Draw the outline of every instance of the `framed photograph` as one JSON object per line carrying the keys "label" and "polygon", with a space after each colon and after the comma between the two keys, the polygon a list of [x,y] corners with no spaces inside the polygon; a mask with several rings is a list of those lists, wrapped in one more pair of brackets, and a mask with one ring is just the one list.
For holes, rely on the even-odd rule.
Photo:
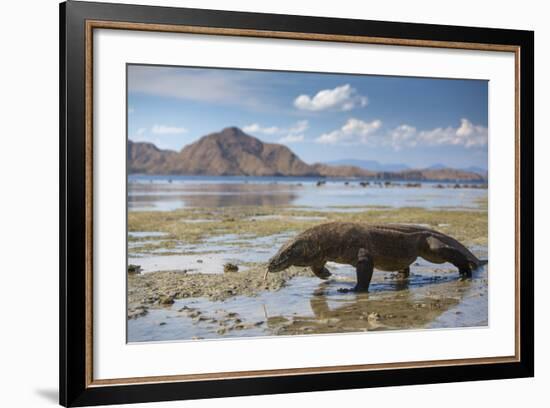
{"label": "framed photograph", "polygon": [[534,33],[525,31],[68,1],[60,5],[60,192],[60,404],[78,406],[523,377],[534,376],[533,151]]}

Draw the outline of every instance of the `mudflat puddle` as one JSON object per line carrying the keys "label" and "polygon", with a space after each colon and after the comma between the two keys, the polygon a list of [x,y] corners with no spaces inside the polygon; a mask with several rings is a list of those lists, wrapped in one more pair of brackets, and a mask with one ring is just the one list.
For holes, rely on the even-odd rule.
{"label": "mudflat puddle", "polygon": [[189,273],[223,273],[223,266],[227,263],[236,263],[241,271],[247,270],[246,263],[264,262],[273,254],[274,248],[278,247],[292,237],[292,233],[280,233],[261,237],[257,237],[253,235],[224,234],[208,238],[199,244],[179,244],[171,248],[161,248],[142,253],[135,252],[135,247],[152,241],[133,242],[129,247],[134,252],[129,252],[128,263],[140,265],[142,273],[172,270],[184,270]]}
{"label": "mudflat puddle", "polygon": [[[355,273],[351,267],[334,264],[327,265],[334,275],[328,280],[322,281],[315,277],[296,277],[290,280],[286,286],[275,292],[262,292],[256,297],[238,296],[222,301],[212,301],[205,298],[190,298],[179,300],[166,308],[152,308],[143,316],[128,320],[128,342],[191,340],[284,335],[334,333],[456,327],[476,327],[488,325],[488,271],[486,266],[476,270],[471,278],[461,279],[452,264],[434,265],[420,259],[412,267],[409,279],[401,279],[395,274],[375,271],[369,294],[348,292],[355,284]],[[477,248],[475,253],[483,259],[486,254],[486,248]]]}

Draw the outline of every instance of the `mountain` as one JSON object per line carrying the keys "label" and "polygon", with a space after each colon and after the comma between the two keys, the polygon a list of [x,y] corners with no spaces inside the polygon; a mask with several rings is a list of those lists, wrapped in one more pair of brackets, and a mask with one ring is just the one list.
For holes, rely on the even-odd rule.
{"label": "mountain", "polygon": [[342,165],[329,165],[321,163],[317,163],[312,166],[320,175],[327,177],[375,177],[377,173],[372,171],[367,170],[356,166]]}
{"label": "mountain", "polygon": [[[470,167],[459,168],[458,170],[465,172],[471,173],[475,173],[482,176],[486,178],[488,173],[487,169],[481,168],[483,167],[473,166],[468,166]],[[452,169],[452,168],[446,165],[440,163],[436,163],[426,168],[425,170],[447,170]]]}
{"label": "mountain", "polygon": [[486,180],[482,175],[457,169],[444,168],[442,169],[412,169],[399,172],[378,172],[376,176],[377,178],[389,180],[391,179],[398,180],[409,180],[420,181],[424,180],[437,181],[468,181],[481,182]]}
{"label": "mountain", "polygon": [[186,146],[179,152],[152,150],[150,146],[146,146],[139,148],[147,155],[138,161],[136,156],[138,143],[129,144],[129,151],[132,150],[132,154],[129,153],[129,161],[132,157],[136,162],[131,161],[130,169],[149,174],[223,175],[242,176],[274,176],[278,175],[293,176],[319,176],[318,172],[311,166],[305,163],[286,146],[276,144],[264,143],[235,127],[230,127],[203,137],[194,143]]}
{"label": "mountain", "polygon": [[[442,180],[446,179],[451,180],[455,179],[454,175],[458,179],[471,180],[479,179],[478,178],[464,173],[474,173],[485,178],[487,177],[487,170],[476,166],[472,166],[458,169],[454,169],[442,163],[436,163],[423,169],[413,169],[405,164],[393,163],[381,163],[375,160],[342,159],[340,160],[326,162],[327,168],[335,166],[350,168],[358,168],[367,170],[371,173],[379,173],[384,177],[390,172],[392,177],[401,177],[405,179],[409,178],[412,179],[416,177],[420,180],[431,177],[436,177],[435,180]],[[350,170],[350,173],[361,173],[356,171]],[[455,172],[457,170],[463,171],[461,173]],[[432,172],[435,170],[439,171],[436,173]]]}
{"label": "mountain", "polygon": [[344,159],[339,160],[326,162],[327,165],[348,166],[358,167],[364,169],[374,172],[387,171],[393,172],[394,171],[400,171],[409,169],[409,166],[403,164],[393,163],[395,164],[387,163],[381,163],[375,160]]}
{"label": "mountain", "polygon": [[128,139],[127,151],[128,172],[133,173],[166,174],[170,172],[170,165],[168,164],[177,154],[177,152],[169,150],[162,150],[156,147],[154,144],[145,142],[133,142]]}
{"label": "mountain", "polygon": [[287,147],[282,145],[266,143],[246,134],[241,130],[235,127],[229,127],[218,133],[213,133],[203,137],[196,142],[185,147],[173,160],[173,172],[181,174],[270,176],[283,175],[288,176],[302,176],[319,175],[309,165],[305,163]]}
{"label": "mountain", "polygon": [[488,170],[484,168],[476,166],[468,166],[470,167],[462,168],[461,169],[461,170],[469,172],[472,172],[481,175],[486,178],[487,178],[488,174]]}
{"label": "mountain", "polygon": [[325,177],[346,177],[415,180],[455,180],[482,181],[483,177],[476,173],[452,169],[434,170],[430,169],[416,170],[407,168],[397,171],[385,171],[373,170],[354,165],[332,165],[321,163],[310,165],[304,162],[286,146],[277,144],[265,143],[235,127],[229,127],[221,131],[204,136],[195,142],[186,146],[180,152],[158,149],[153,143],[136,142],[128,141],[128,168],[130,173],[153,174],[235,176],[302,176]]}

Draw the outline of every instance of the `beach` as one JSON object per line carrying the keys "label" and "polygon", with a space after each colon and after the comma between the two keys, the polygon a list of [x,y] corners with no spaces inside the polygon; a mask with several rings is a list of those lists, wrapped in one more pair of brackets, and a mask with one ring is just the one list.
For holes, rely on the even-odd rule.
{"label": "beach", "polygon": [[128,183],[128,264],[137,267],[139,273],[128,274],[128,342],[214,339],[263,336],[320,334],[388,330],[433,329],[451,327],[478,327],[488,325],[488,265],[476,270],[471,278],[462,278],[451,264],[432,265],[420,258],[412,265],[410,279],[402,279],[398,274],[375,270],[369,293],[348,292],[355,285],[355,272],[352,266],[328,263],[332,276],[326,281],[320,280],[307,268],[295,267],[263,277],[267,261],[287,241],[303,230],[326,222],[401,223],[429,227],[454,237],[465,245],[479,258],[487,259],[487,189],[480,184],[388,182],[347,179],[330,179],[279,177],[228,177],[130,176]]}

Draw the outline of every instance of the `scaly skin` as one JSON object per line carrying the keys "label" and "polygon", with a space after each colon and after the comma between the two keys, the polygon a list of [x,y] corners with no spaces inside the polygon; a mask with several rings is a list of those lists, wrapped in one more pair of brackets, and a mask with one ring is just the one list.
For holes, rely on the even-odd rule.
{"label": "scaly skin", "polygon": [[456,266],[462,275],[470,275],[473,270],[484,264],[464,246],[452,237],[431,229],[415,226],[395,224],[383,224],[379,225],[354,223],[332,222],[313,227],[303,232],[282,246],[275,256],[270,259],[266,273],[281,271],[291,266],[311,267],[314,274],[320,278],[325,279],[331,275],[325,265],[327,261],[352,265],[357,269],[357,285],[355,290],[367,292],[374,268],[385,271],[398,271],[406,278],[409,273],[409,266],[419,257],[436,264],[448,262]]}

